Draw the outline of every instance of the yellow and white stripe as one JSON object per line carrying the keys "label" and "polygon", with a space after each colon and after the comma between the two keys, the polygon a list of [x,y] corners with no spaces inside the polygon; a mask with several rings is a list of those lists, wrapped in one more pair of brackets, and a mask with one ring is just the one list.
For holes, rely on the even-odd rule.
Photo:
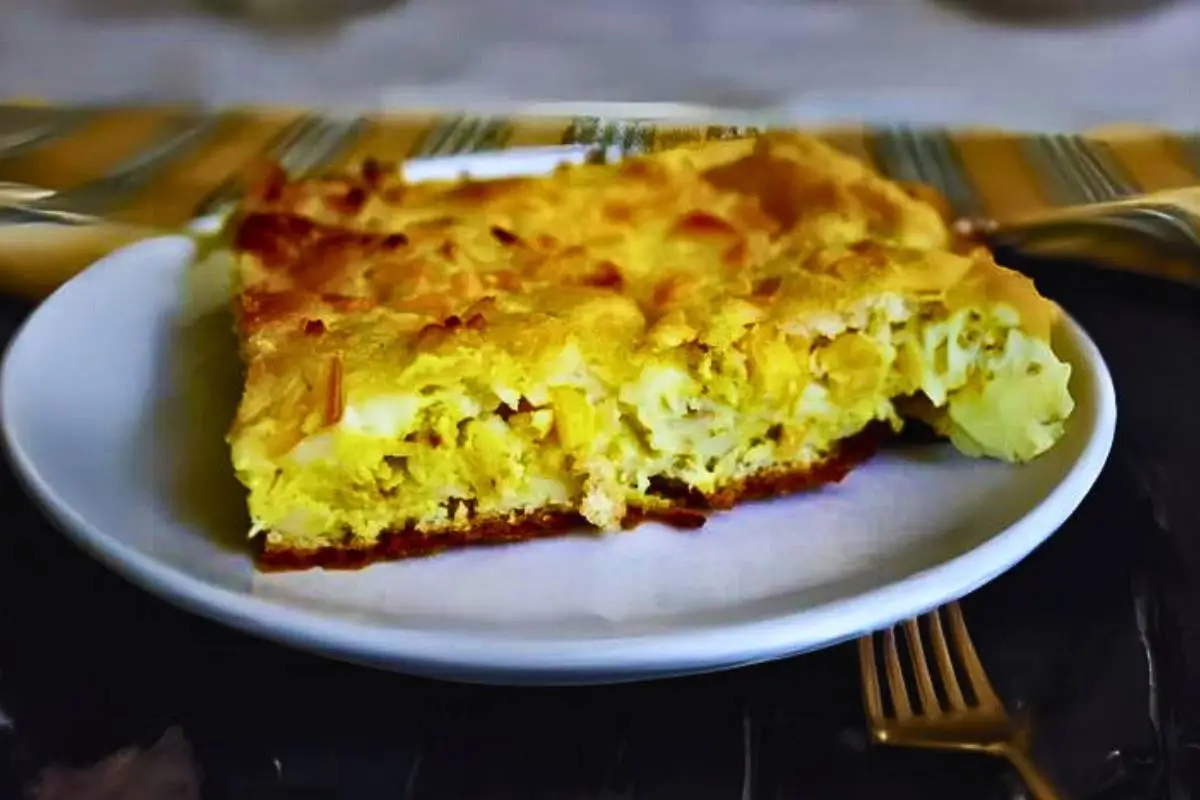
{"label": "yellow and white stripe", "polygon": [[[54,192],[25,213],[0,205],[0,287],[40,294],[84,265],[65,256],[71,237],[88,236],[87,258],[105,250],[105,238],[96,231],[39,232],[31,245],[31,225],[3,224],[53,218],[36,214],[39,209],[97,214],[125,226],[124,242],[139,228],[170,229],[235,198],[240,176],[247,166],[268,157],[279,161],[295,172],[308,173],[357,162],[370,155],[384,160],[564,143],[602,144],[613,153],[632,153],[673,147],[682,143],[751,134],[756,128],[683,120],[616,119],[595,116],[449,117],[430,114],[329,118],[290,109],[234,109],[202,116],[186,108],[59,108],[23,103],[0,104],[0,183],[25,184]],[[941,189],[956,212],[1004,220],[1063,204],[1200,184],[1200,138],[1123,125],[1079,136],[1025,135],[986,130],[920,131],[902,128],[875,130],[847,127],[813,131],[836,147],[870,162],[894,178],[925,181]],[[17,252],[25,259],[24,280],[7,280]],[[52,268],[30,267],[29,258],[45,251],[38,264],[54,259],[57,246],[61,256]]]}

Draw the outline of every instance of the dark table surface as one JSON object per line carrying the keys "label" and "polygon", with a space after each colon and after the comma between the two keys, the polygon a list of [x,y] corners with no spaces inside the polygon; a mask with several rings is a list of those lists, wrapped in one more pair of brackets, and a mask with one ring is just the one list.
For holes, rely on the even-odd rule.
{"label": "dark table surface", "polygon": [[[0,474],[0,703],[14,724],[0,734],[0,797],[17,796],[43,776],[95,764],[125,747],[128,756],[107,761],[110,781],[134,773],[139,790],[102,797],[195,797],[230,798],[890,798],[996,798],[1020,796],[1020,787],[1003,763],[984,757],[897,750],[868,746],[862,715],[855,647],[846,645],[765,665],[705,676],[622,686],[559,689],[499,688],[434,682],[343,665],[261,642],[182,613],[123,582],[83,556],[30,507],[6,467]],[[993,681],[1011,706],[1033,711],[1039,757],[1070,798],[1189,798],[1200,791],[1200,473],[1193,456],[1200,448],[1200,292],[1069,263],[1020,264],[1087,327],[1108,359],[1118,390],[1120,419],[1113,454],[1096,488],[1065,527],[1019,566],[963,601],[965,613]],[[0,304],[0,333],[6,339],[27,309],[9,300]],[[93,769],[81,783],[95,789],[101,780]],[[78,786],[55,796],[83,797]]]}

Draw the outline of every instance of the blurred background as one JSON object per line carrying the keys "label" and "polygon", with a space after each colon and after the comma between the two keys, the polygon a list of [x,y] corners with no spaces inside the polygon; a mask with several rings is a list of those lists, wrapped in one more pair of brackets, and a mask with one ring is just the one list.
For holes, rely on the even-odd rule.
{"label": "blurred background", "polygon": [[808,121],[847,119],[936,123],[1002,123],[1008,127],[1070,129],[1131,120],[1188,128],[1200,122],[1200,3],[1189,0],[0,0],[0,97],[32,97],[70,101],[179,100],[219,104],[267,102],[367,109],[414,106],[520,110],[542,103],[585,101],[672,103],[768,113]]}
{"label": "blurred background", "polygon": [[[612,124],[612,117],[673,117],[816,125],[842,122],[1019,128],[1036,134],[850,129],[839,143],[890,177],[936,184],[959,215],[1009,221],[1052,209],[1195,185],[1200,172],[1200,0],[0,0],[0,345],[35,302],[107,251],[212,212],[237,196],[246,166],[267,153],[298,175],[370,155],[389,161],[511,144],[637,143],[646,126]],[[0,541],[0,605],[22,610],[0,620],[0,798],[44,774],[42,799],[158,800],[169,782],[178,797],[204,796],[239,798],[412,797],[420,767],[419,797],[517,796],[557,796],[648,797],[803,797],[1024,797],[997,762],[882,755],[866,746],[854,644],[797,659],[694,680],[607,690],[513,692],[419,681],[323,661],[186,617],[100,569],[47,527],[0,468],[8,526]],[[1088,798],[1159,798],[1171,772],[1200,776],[1200,677],[1196,673],[1200,574],[1195,491],[1197,372],[1179,367],[1200,345],[1194,292],[1094,267],[1102,260],[1132,273],[1197,282],[1197,218],[1154,207],[1149,215],[1175,248],[1166,257],[1068,224],[1053,262],[1030,259],[1032,236],[1010,254],[1094,333],[1122,391],[1122,440],[1085,517],[1021,567],[969,600],[989,671],[1037,716],[1065,786]],[[14,102],[285,106],[283,113],[213,115],[161,110],[33,108]],[[599,117],[572,121],[486,120],[450,114],[381,123],[358,114],[402,110]],[[347,685],[380,703],[347,704]],[[219,437],[202,449],[225,458]],[[1192,797],[1186,776],[1172,798]],[[301,106],[355,114],[309,115]]]}

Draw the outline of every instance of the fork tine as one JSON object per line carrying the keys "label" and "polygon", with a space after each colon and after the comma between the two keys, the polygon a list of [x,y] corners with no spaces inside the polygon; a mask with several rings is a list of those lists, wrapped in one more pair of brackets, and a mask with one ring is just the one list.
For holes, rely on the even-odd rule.
{"label": "fork tine", "polygon": [[874,727],[880,724],[884,718],[881,690],[876,662],[876,656],[873,635],[867,635],[859,638],[859,657],[863,688],[864,702],[869,724]]}
{"label": "fork tine", "polygon": [[967,630],[960,606],[956,601],[947,605],[947,611],[960,659],[965,669],[974,694],[980,707],[992,707],[1001,706],[999,699],[990,683]]}
{"label": "fork tine", "polygon": [[904,624],[909,650],[910,659],[916,680],[923,713],[928,715],[940,712],[940,705],[926,658],[917,619],[908,619]]}
{"label": "fork tine", "polygon": [[939,666],[939,670],[951,709],[956,710],[963,710],[967,708],[952,661],[949,649],[941,621],[941,609],[936,609],[928,615],[930,625],[932,649]]}
{"label": "fork tine", "polygon": [[911,719],[913,715],[906,684],[903,674],[896,642],[895,629],[891,627],[884,632],[883,644],[885,667],[887,673],[890,693],[897,720],[902,722]]}
{"label": "fork tine", "polygon": [[[271,143],[255,157],[276,162],[287,171],[290,154],[305,142],[312,138],[314,132],[321,124],[318,116],[311,114],[306,114],[289,123],[280,131],[274,135]],[[228,177],[197,203],[193,213],[197,216],[205,216],[236,200],[243,188],[240,175],[236,174]]]}

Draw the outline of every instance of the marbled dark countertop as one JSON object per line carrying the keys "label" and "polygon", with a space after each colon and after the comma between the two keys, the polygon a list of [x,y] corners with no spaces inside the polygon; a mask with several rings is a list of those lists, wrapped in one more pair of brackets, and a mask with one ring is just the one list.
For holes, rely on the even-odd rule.
{"label": "marbled dark countertop", "polygon": [[[50,766],[90,765],[125,747],[134,760],[109,760],[110,780],[134,773],[141,786],[103,797],[320,798],[889,798],[998,798],[1019,796],[1020,788],[1002,763],[986,758],[868,747],[862,717],[855,647],[846,645],[776,663],[706,676],[625,686],[559,689],[499,688],[438,683],[338,664],[245,637],[167,606],[96,566],[39,518],[5,468],[0,477],[0,705],[14,722],[0,737],[0,797],[17,796]],[[964,601],[967,618],[994,682],[1011,705],[1033,709],[1041,758],[1071,798],[1191,798],[1200,790],[1200,472],[1193,455],[1200,447],[1200,292],[1073,264],[1022,264],[1093,334],[1110,364],[1118,389],[1120,419],[1114,453],[1097,487],[1067,526],[1019,566]],[[25,311],[11,301],[0,305],[5,339]],[[77,788],[59,797],[84,797]]]}

